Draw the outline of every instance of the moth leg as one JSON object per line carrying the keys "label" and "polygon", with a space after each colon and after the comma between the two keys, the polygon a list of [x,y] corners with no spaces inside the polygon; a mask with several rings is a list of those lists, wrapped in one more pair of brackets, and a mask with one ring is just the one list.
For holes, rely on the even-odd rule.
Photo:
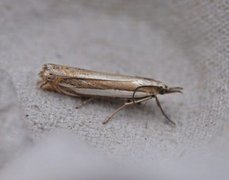
{"label": "moth leg", "polygon": [[46,81],[44,82],[40,82],[39,86],[41,89],[49,82]]}
{"label": "moth leg", "polygon": [[55,86],[56,91],[65,95],[77,97],[78,97],[80,96],[72,92],[68,91],[68,89],[58,86]]}
{"label": "moth leg", "polygon": [[136,102],[132,101],[128,102],[125,103],[117,109],[104,121],[103,120],[103,124],[107,124],[117,113],[126,107],[131,105],[140,103],[146,101],[150,100],[151,99],[153,98],[151,97],[146,97],[141,99],[134,101]]}
{"label": "moth leg", "polygon": [[93,96],[92,98],[88,98],[83,100],[84,99],[81,99],[81,103],[79,105],[74,108],[78,109],[81,108],[81,107],[90,102],[95,99],[93,98]]}
{"label": "moth leg", "polygon": [[167,123],[173,126],[174,128],[176,125],[176,123],[171,120],[166,114],[163,109],[158,98],[156,97],[158,96],[154,96],[154,97],[156,100],[158,106],[161,111],[161,112],[165,117],[167,121]]}

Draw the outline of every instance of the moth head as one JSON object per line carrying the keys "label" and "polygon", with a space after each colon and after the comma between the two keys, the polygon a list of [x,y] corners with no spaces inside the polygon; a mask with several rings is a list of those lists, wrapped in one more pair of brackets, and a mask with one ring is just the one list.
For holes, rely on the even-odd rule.
{"label": "moth head", "polygon": [[59,65],[49,64],[44,64],[42,67],[42,69],[39,74],[40,78],[40,82],[39,80],[38,83],[37,83],[40,88],[48,90],[53,90],[53,84],[55,84],[56,79],[57,81],[58,76],[56,72],[57,72],[57,70],[56,66],[57,66]]}
{"label": "moth head", "polygon": [[157,90],[158,88],[158,93],[162,95],[164,94],[177,93],[182,93],[183,88],[181,87],[169,87],[165,84],[161,83],[158,87]]}
{"label": "moth head", "polygon": [[42,70],[40,71],[39,75],[42,81],[46,82],[50,82],[55,80],[56,76],[54,76],[55,72],[54,70],[54,66],[51,64],[45,64],[42,66]]}

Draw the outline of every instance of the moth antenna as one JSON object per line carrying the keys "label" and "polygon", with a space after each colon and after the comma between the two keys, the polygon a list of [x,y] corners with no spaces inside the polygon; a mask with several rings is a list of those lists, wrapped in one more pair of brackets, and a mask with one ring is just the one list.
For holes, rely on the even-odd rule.
{"label": "moth antenna", "polygon": [[136,100],[135,95],[139,89],[143,88],[154,87],[156,86],[140,86],[136,88],[133,93],[132,98],[132,100],[135,104]]}

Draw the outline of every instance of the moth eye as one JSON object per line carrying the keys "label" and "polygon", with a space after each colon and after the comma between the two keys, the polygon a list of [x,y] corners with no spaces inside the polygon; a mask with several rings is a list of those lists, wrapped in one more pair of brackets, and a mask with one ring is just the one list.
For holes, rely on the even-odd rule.
{"label": "moth eye", "polygon": [[164,94],[166,91],[163,87],[160,91],[160,94]]}

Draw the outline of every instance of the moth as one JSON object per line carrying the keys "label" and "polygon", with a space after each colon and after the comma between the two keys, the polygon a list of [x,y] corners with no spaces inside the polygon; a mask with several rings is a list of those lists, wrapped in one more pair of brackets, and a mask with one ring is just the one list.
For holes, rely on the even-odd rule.
{"label": "moth", "polygon": [[154,98],[160,110],[165,117],[168,123],[175,126],[175,124],[166,114],[163,109],[157,96],[160,95],[175,93],[182,93],[183,87],[169,87],[165,84],[163,82],[148,78],[134,76],[122,75],[115,74],[109,73],[99,72],[61,65],[53,64],[44,64],[39,74],[40,78],[39,85],[43,90],[48,90],[53,91],[67,95],[75,97],[83,97],[87,99],[81,103],[80,107],[88,102],[93,99],[102,97],[107,98],[114,98],[127,100],[124,104],[115,110],[103,123],[104,124],[108,123],[117,113],[126,107],[136,104],[142,103]]}

